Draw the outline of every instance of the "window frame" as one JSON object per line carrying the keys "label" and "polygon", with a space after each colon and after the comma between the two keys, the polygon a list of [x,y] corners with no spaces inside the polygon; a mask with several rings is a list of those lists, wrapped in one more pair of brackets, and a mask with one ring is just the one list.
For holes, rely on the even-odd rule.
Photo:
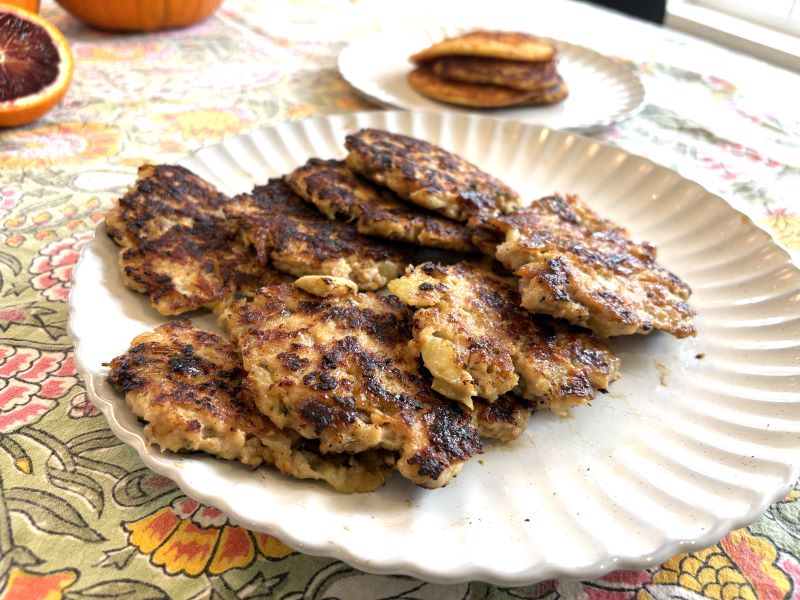
{"label": "window frame", "polygon": [[[795,31],[786,31],[787,26],[776,28],[763,23],[761,18],[757,19],[752,16],[756,11],[748,11],[746,7],[737,7],[743,10],[731,10],[732,3],[725,0],[667,0],[665,26],[687,33],[753,56],[789,70],[800,73],[800,27]],[[793,12],[800,17],[800,0],[794,3]],[[758,12],[758,17],[763,17],[764,13]]]}
{"label": "window frame", "polygon": [[[800,1],[792,0],[788,13],[782,17],[769,12],[751,8],[729,0],[687,0],[691,3],[745,20],[753,23],[793,35],[800,35]],[[793,12],[797,15],[794,19],[790,18]]]}

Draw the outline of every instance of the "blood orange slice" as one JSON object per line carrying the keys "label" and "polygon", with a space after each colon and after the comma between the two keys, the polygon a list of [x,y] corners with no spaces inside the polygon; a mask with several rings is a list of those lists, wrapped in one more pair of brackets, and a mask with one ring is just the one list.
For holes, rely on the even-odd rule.
{"label": "blood orange slice", "polygon": [[71,81],[73,70],[73,58],[66,40],[54,26],[36,14],[17,8],[0,4],[0,127],[11,127],[28,123],[37,119],[54,107],[65,94]]}
{"label": "blood orange slice", "polygon": [[2,0],[0,4],[4,4],[13,6],[27,10],[31,12],[38,12],[40,5],[40,0]]}

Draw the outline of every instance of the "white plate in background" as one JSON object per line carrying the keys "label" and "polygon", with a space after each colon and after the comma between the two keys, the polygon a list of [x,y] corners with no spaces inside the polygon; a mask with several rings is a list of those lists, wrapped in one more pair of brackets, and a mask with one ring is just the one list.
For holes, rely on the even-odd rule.
{"label": "white plate in background", "polygon": [[629,68],[585,47],[558,40],[548,40],[556,46],[559,59],[558,70],[569,87],[569,95],[564,101],[551,106],[484,109],[461,107],[438,102],[421,95],[410,87],[406,78],[414,67],[408,60],[409,56],[447,37],[464,33],[469,29],[434,26],[425,28],[392,30],[364,36],[355,40],[340,53],[338,64],[342,77],[367,98],[381,106],[415,110],[481,113],[491,117],[504,118],[543,125],[552,128],[587,130],[605,127],[629,117],[638,112],[644,104],[645,90],[640,80]]}
{"label": "white plate in background", "polygon": [[[76,360],[92,401],[102,410],[115,434],[135,449],[148,467],[174,480],[189,496],[218,507],[243,526],[275,535],[299,551],[341,559],[367,572],[406,574],[437,582],[483,580],[502,585],[521,585],[552,577],[591,578],[613,569],[651,566],[673,554],[713,544],[729,531],[753,521],[796,482],[800,460],[800,299],[800,273],[771,237],[721,199],[670,170],[622,150],[577,135],[511,121],[462,114],[375,112],[315,118],[254,131],[202,149],[181,162],[228,193],[244,191],[303,163],[308,157],[342,157],[344,135],[366,126],[415,135],[459,153],[532,198],[559,190],[579,193],[594,209],[629,228],[634,237],[656,243],[661,262],[695,288],[692,303],[698,310],[696,339],[677,340],[661,332],[611,341],[621,358],[621,378],[588,406],[575,409],[569,419],[535,413],[526,433],[508,445],[487,444],[485,454],[468,462],[458,478],[446,488],[433,491],[416,488],[397,476],[376,493],[342,495],[320,483],[291,480],[266,467],[258,470],[204,456],[163,453],[145,444],[141,425],[107,383],[103,363],[124,352],[134,336],[164,321],[150,306],[147,298],[123,287],[118,272],[115,246],[100,227],[74,270],[69,326],[76,345]],[[199,327],[215,328],[212,315],[192,316]]]}

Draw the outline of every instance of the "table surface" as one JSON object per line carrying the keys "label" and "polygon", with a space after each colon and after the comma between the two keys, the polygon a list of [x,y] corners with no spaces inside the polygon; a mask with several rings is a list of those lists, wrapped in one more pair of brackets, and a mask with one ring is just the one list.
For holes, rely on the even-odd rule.
{"label": "table surface", "polygon": [[449,23],[521,28],[589,46],[631,66],[647,86],[647,107],[633,119],[592,136],[662,163],[722,196],[768,230],[796,256],[800,249],[800,140],[800,77],[689,37],[585,5],[565,2],[531,3],[405,2],[399,15],[377,0],[227,0],[218,15],[187,30],[145,35],[112,35],[90,30],[45,0],[41,12],[64,32],[76,58],[74,81],[62,105],[35,124],[0,133],[0,474],[0,599],[71,598],[336,598],[347,599],[578,598],[620,600],[624,598],[792,598],[800,591],[800,491],[794,491],[752,526],[733,532],[709,549],[676,556],[654,569],[613,573],[596,581],[552,581],[512,590],[477,583],[441,587],[408,578],[366,575],[336,561],[298,554],[274,538],[233,526],[221,512],[184,497],[172,482],[145,469],[133,451],[119,442],[87,398],[74,366],[66,325],[70,273],[104,211],[134,178],[136,167],[144,161],[167,162],[231,135],[289,119],[372,108],[341,79],[335,67],[339,50],[354,36],[402,24]]}

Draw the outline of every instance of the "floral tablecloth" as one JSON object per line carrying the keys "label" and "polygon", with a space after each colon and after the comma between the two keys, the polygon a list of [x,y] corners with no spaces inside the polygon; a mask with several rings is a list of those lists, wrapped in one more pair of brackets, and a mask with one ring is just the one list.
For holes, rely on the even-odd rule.
{"label": "floral tablecloth", "polygon": [[712,548],[677,556],[650,570],[617,572],[591,582],[546,582],[524,588],[502,589],[480,583],[440,586],[405,578],[367,575],[336,561],[301,555],[272,537],[238,528],[217,510],[183,496],[171,481],[144,468],[134,451],[119,442],[87,398],[75,370],[66,325],[71,270],[104,211],[131,180],[141,161],[171,161],[198,147],[253,128],[310,115],[371,108],[337,74],[334,60],[345,42],[353,36],[403,22],[422,23],[457,17],[467,24],[536,28],[552,36],[579,41],[626,63],[640,75],[648,90],[648,105],[637,117],[594,136],[672,167],[729,200],[770,231],[793,252],[800,252],[800,135],[797,105],[800,77],[668,31],[585,6],[566,3],[489,3],[344,1],[228,0],[216,16],[190,29],[151,35],[110,35],[88,29],[50,2],[41,11],[65,33],[76,57],[75,79],[63,104],[36,124],[0,133],[0,587],[0,599],[114,598],[137,599],[176,598],[334,598],[347,599],[576,598],[604,599],[800,597],[800,491],[794,491],[751,527],[733,532]]}

